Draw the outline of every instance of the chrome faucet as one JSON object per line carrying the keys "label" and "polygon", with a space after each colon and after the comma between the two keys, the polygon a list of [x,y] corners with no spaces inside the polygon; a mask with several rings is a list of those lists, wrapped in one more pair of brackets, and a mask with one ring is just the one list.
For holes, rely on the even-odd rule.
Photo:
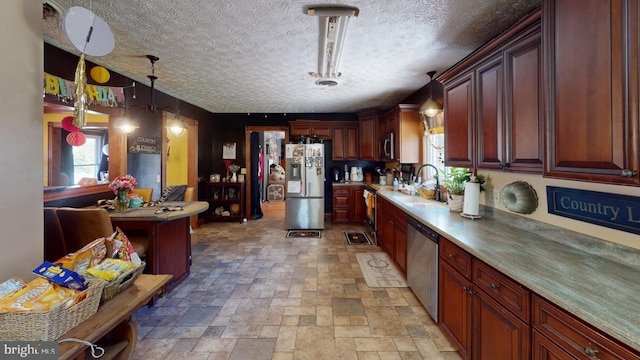
{"label": "chrome faucet", "polygon": [[416,179],[420,174],[420,173],[424,167],[432,167],[435,171],[436,186],[435,193],[435,200],[437,201],[441,201],[440,189],[439,184],[439,178],[438,174],[439,174],[438,170],[434,165],[426,163],[419,167],[416,173]]}

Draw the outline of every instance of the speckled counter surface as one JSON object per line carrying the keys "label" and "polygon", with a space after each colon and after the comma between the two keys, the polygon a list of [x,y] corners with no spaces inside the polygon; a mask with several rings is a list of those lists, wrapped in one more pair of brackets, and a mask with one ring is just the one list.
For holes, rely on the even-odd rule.
{"label": "speckled counter surface", "polygon": [[336,187],[345,186],[364,186],[367,184],[364,182],[357,182],[353,181],[355,182],[332,182],[332,186]]}
{"label": "speckled counter surface", "polygon": [[[481,208],[482,219],[472,220],[461,217],[459,213],[450,212],[445,205],[414,196],[404,195],[398,192],[381,190],[376,193],[387,199],[411,216],[435,230],[476,257],[572,314],[640,352],[640,251],[566,230],[522,217],[489,208]],[[425,207],[417,207],[410,202],[430,203]]]}

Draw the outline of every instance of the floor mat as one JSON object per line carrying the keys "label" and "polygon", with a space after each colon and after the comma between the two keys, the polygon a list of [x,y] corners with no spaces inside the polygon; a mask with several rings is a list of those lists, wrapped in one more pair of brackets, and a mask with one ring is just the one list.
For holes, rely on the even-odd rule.
{"label": "floor mat", "polygon": [[364,233],[360,232],[344,232],[345,236],[347,240],[350,245],[371,245],[371,243],[367,236]]}
{"label": "floor mat", "polygon": [[369,287],[408,287],[408,286],[404,277],[397,269],[386,253],[357,253],[356,257],[366,282]]}
{"label": "floor mat", "polygon": [[289,230],[286,236],[288,238],[321,238],[321,231],[313,230]]}

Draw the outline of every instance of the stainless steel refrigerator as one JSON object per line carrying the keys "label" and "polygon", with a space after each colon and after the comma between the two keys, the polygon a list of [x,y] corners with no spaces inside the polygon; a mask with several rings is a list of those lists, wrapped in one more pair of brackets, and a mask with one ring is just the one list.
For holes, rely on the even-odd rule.
{"label": "stainless steel refrigerator", "polygon": [[324,229],[324,193],[325,171],[324,144],[287,144],[285,148],[286,154],[286,225],[288,229]]}

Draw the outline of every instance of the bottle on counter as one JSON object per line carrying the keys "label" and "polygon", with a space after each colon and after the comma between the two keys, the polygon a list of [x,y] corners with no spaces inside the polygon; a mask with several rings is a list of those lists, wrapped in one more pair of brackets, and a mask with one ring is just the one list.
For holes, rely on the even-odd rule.
{"label": "bottle on counter", "polygon": [[393,187],[394,191],[398,191],[399,187],[399,183],[397,178],[394,178],[393,183]]}

